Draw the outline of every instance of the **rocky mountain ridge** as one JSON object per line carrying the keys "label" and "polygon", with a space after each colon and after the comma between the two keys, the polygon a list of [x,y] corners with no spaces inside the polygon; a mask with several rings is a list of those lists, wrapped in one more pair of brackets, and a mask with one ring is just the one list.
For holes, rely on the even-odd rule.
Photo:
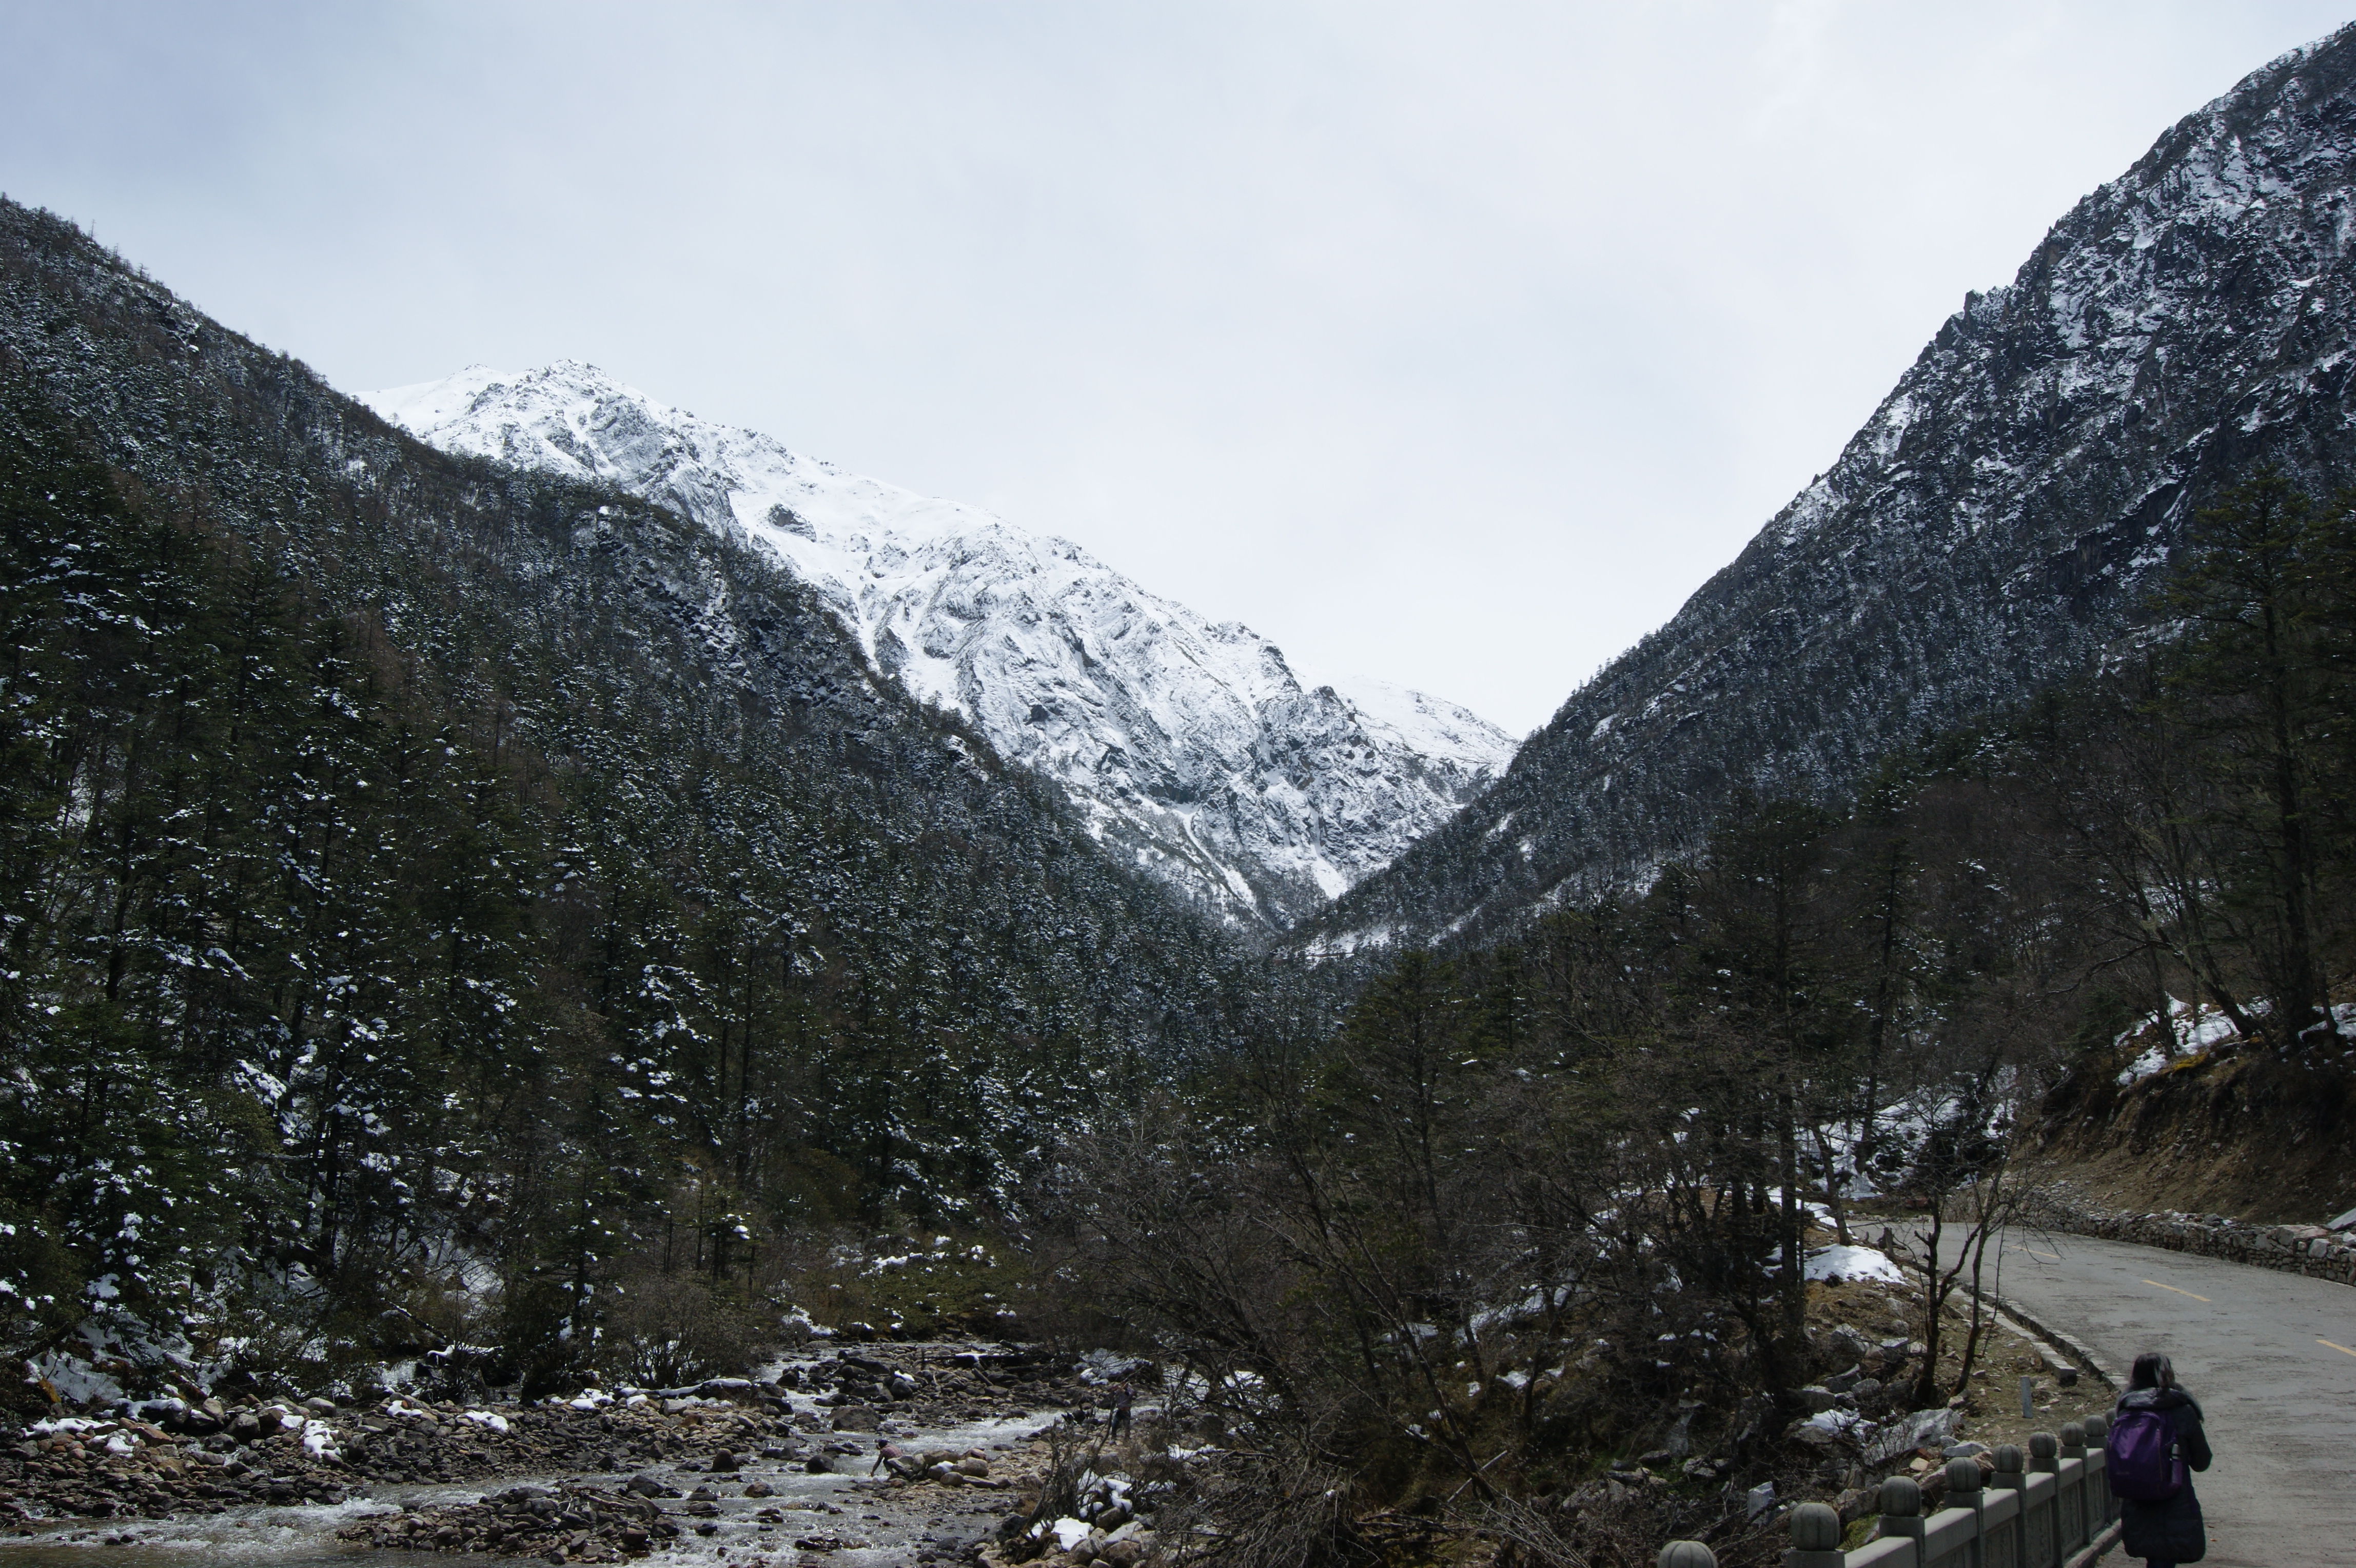
{"label": "rocky mountain ridge", "polygon": [[845,472],[763,436],[665,406],[590,366],[563,361],[517,376],[475,367],[444,381],[361,395],[377,411],[441,449],[616,486],[772,551],[833,610],[878,669],[915,697],[971,723],[1001,755],[1061,784],[1098,839],[1233,920],[1288,927],[1380,867],[1486,787],[1511,756],[1512,740],[1470,711],[1410,690],[1302,685],[1275,646],[1238,623],[1215,623],[1141,587],[1067,541],[1031,533],[987,512]]}
{"label": "rocky mountain ridge", "polygon": [[2169,131],[2132,169],[2086,198],[2055,225],[2010,284],[1967,296],[1843,453],[1671,619],[1575,693],[1476,804],[1337,902],[1312,937],[1326,951],[1499,933],[1551,906],[1647,884],[1665,859],[1695,850],[1738,791],[1834,799],[1895,747],[2024,696],[2085,664],[2137,622],[2147,589],[2198,510],[2238,478],[2270,467],[2323,491],[2356,478],[2356,28],[2345,30],[2264,68]]}

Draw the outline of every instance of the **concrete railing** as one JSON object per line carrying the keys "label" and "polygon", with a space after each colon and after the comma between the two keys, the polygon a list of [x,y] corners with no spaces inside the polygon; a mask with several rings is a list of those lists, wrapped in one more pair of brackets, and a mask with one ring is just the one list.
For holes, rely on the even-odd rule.
{"label": "concrete railing", "polygon": [[[1824,1503],[1803,1503],[1792,1512],[1785,1568],[2064,1568],[2094,1562],[2115,1541],[2116,1506],[2107,1486],[2104,1445],[2108,1423],[2095,1416],[2064,1425],[2060,1434],[2032,1434],[2028,1455],[2010,1444],[1994,1450],[1995,1471],[1985,1476],[1976,1458],[1948,1461],[1943,1506],[1925,1516],[1920,1486],[1909,1477],[1891,1477],[1880,1483],[1879,1538],[1854,1551],[1843,1552],[1840,1515]],[[1676,1541],[1663,1549],[1659,1568],[1715,1568],[1715,1555],[1700,1542]]]}

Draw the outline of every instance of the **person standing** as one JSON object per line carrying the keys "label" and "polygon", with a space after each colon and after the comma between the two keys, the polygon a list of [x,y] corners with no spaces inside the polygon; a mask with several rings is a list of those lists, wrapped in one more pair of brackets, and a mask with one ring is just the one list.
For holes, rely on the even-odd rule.
{"label": "person standing", "polygon": [[1130,1423],[1135,1391],[1130,1381],[1124,1380],[1114,1388],[1112,1398],[1112,1417],[1109,1436],[1117,1440],[1127,1429]]}
{"label": "person standing", "polygon": [[2123,1552],[2147,1560],[2147,1568],[2170,1568],[2201,1561],[2205,1555],[2205,1524],[2189,1471],[2206,1471],[2213,1461],[2200,1405],[2176,1380],[2170,1359],[2158,1352],[2145,1352],[2134,1362],[2129,1389],[2116,1403],[2105,1442],[2106,1470],[2112,1490],[2121,1502]]}

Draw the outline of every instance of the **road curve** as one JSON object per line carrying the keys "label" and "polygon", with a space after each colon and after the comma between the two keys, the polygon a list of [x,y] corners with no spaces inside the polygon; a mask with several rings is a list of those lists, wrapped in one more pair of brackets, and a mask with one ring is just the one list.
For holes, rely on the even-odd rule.
{"label": "road curve", "polygon": [[2075,1339],[2124,1385],[2135,1355],[2150,1348],[2165,1352],[2204,1410],[2216,1464],[2196,1481],[2211,1536],[2207,1563],[2222,1568],[2356,1568],[2356,1287],[2194,1255],[2096,1239],[2017,1231],[2006,1236],[1999,1294],[2056,1332]]}

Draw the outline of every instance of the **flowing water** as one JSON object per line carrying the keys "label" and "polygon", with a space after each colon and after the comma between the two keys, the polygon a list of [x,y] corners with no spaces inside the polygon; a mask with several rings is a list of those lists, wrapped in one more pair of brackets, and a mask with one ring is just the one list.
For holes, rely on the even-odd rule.
{"label": "flowing water", "polygon": [[[787,1568],[806,1553],[795,1541],[820,1534],[865,1543],[820,1553],[830,1568],[892,1568],[928,1552],[945,1563],[961,1562],[1012,1506],[1008,1492],[975,1487],[885,1487],[865,1476],[878,1441],[871,1434],[851,1434],[866,1453],[834,1459],[847,1473],[813,1475],[786,1462],[746,1459],[735,1477],[673,1473],[660,1466],[648,1471],[685,1491],[707,1483],[733,1495],[757,1479],[776,1489],[769,1498],[723,1496],[716,1520],[676,1520],[685,1532],[640,1561],[658,1568],[671,1564]],[[0,1538],[0,1568],[414,1568],[435,1563],[450,1568],[451,1557],[429,1552],[381,1550],[336,1540],[336,1530],[359,1519],[408,1505],[470,1502],[527,1478],[505,1477],[493,1482],[439,1486],[375,1485],[339,1505],[248,1507],[167,1520],[60,1520],[37,1524],[32,1536]],[[1052,1422],[1043,1413],[920,1429],[917,1435],[893,1439],[910,1448],[991,1449],[1020,1444]],[[610,1488],[626,1475],[563,1472],[532,1478],[544,1486],[571,1479]],[[527,1568],[541,1568],[541,1559],[483,1558]],[[781,1511],[785,1522],[772,1525],[754,1517],[763,1509]],[[719,1527],[711,1537],[691,1532],[706,1521]]]}

